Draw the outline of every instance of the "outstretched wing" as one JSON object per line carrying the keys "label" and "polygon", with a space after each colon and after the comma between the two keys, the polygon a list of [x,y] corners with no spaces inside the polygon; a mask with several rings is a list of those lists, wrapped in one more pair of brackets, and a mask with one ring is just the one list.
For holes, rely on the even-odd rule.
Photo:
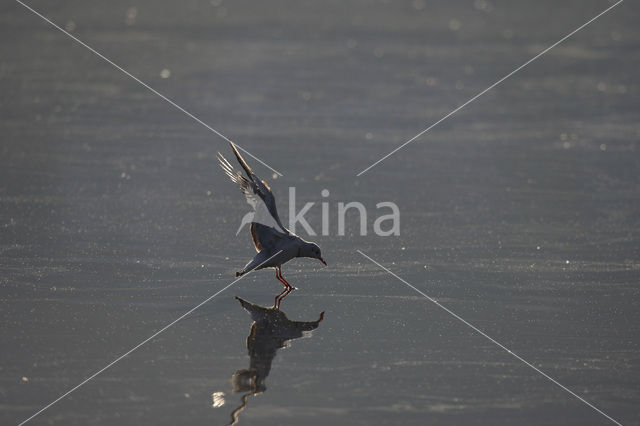
{"label": "outstretched wing", "polygon": [[279,218],[277,211],[274,197],[267,183],[254,174],[233,143],[230,144],[238,161],[247,174],[247,177],[243,176],[241,172],[235,169],[223,155],[218,152],[218,159],[222,168],[232,181],[238,185],[247,198],[247,202],[254,208],[254,217],[252,221],[251,230],[252,237],[257,250],[273,245],[274,241],[290,233],[282,224]]}

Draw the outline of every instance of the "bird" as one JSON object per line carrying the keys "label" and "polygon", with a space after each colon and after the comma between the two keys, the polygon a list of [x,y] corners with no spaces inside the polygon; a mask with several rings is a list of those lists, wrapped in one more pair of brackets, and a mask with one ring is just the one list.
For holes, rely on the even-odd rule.
{"label": "bird", "polygon": [[246,174],[246,177],[238,170],[218,151],[218,160],[221,167],[232,182],[236,183],[247,198],[247,202],[252,206],[254,210],[250,228],[250,232],[257,253],[252,260],[247,263],[242,270],[235,272],[237,278],[251,271],[269,268],[275,269],[276,278],[282,283],[285,288],[275,299],[274,307],[279,307],[281,301],[295,288],[283,277],[281,268],[283,264],[295,258],[306,257],[320,260],[326,267],[327,263],[322,256],[320,247],[316,243],[306,241],[283,226],[278,215],[275,198],[267,182],[257,176],[252,170],[242,156],[233,142],[229,142],[232,150],[238,162]]}

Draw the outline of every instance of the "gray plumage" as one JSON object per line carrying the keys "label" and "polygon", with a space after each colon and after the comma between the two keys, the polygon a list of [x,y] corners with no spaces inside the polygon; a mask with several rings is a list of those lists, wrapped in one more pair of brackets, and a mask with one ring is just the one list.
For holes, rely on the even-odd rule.
{"label": "gray plumage", "polygon": [[236,272],[236,276],[240,276],[254,269],[275,268],[277,277],[290,292],[291,287],[282,276],[280,268],[283,264],[296,257],[307,257],[319,259],[326,265],[318,245],[304,240],[284,227],[278,215],[274,196],[268,184],[254,173],[239,152],[234,143],[229,143],[238,162],[246,174],[246,177],[239,171],[234,168],[231,164],[222,154],[218,153],[218,159],[222,168],[232,181],[238,185],[247,198],[248,203],[254,208],[254,216],[250,227],[250,231],[255,248],[258,252],[252,260],[246,264],[242,270]]}

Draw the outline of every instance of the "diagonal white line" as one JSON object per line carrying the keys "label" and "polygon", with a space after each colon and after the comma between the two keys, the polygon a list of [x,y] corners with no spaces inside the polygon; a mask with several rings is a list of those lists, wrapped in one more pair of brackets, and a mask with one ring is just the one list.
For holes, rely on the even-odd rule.
{"label": "diagonal white line", "polygon": [[282,252],[282,249],[260,264],[248,273],[243,275],[236,279],[226,286],[197,305],[186,312],[182,315],[127,351],[127,352],[117,358],[60,396],[56,399],[39,410],[28,418],[21,422],[18,426],[22,426],[82,386],[136,350],[183,319],[237,282]]}
{"label": "diagonal white line", "polygon": [[390,152],[360,172],[356,176],[360,176],[401,149],[439,124],[495,87],[528,65],[587,26],[623,2],[625,0],[620,0],[615,3],[588,21],[565,36],[542,51],[512,71],[453,110],[425,129]]}
{"label": "diagonal white line", "polygon": [[390,270],[361,251],[355,250],[360,254],[367,259],[394,277],[405,284],[448,313],[490,341],[549,380],[587,405],[617,425],[622,426],[620,423],[592,404],[541,370],[494,339],[478,328],[461,317],[457,314],[441,304],[436,300],[420,290]]}
{"label": "diagonal white line", "polygon": [[[33,13],[66,35],[129,77],[147,89],[167,102],[174,107],[206,128],[219,136],[230,143],[231,140],[214,128],[197,117],[175,102],[129,72],[111,60],[64,29],[37,11],[20,0],[15,0],[20,4]],[[259,158],[255,156],[238,144],[233,142],[239,149],[278,175],[283,176],[282,174]]]}

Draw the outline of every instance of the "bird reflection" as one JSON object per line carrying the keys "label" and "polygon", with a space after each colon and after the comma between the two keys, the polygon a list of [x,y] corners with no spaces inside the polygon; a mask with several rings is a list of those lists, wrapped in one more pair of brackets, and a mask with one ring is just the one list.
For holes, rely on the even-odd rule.
{"label": "bird reflection", "polygon": [[242,306],[251,316],[254,321],[247,338],[247,347],[250,358],[249,368],[236,371],[232,377],[233,392],[238,393],[244,392],[241,398],[241,403],[231,414],[231,425],[237,424],[240,413],[246,406],[250,396],[260,394],[266,390],[265,381],[270,371],[272,362],[278,349],[285,347],[288,341],[299,338],[305,335],[310,336],[310,332],[318,327],[319,323],[323,320],[324,312],[321,313],[318,320],[309,322],[293,321],[289,320],[283,311],[276,307],[268,308],[260,306],[236,297]]}

